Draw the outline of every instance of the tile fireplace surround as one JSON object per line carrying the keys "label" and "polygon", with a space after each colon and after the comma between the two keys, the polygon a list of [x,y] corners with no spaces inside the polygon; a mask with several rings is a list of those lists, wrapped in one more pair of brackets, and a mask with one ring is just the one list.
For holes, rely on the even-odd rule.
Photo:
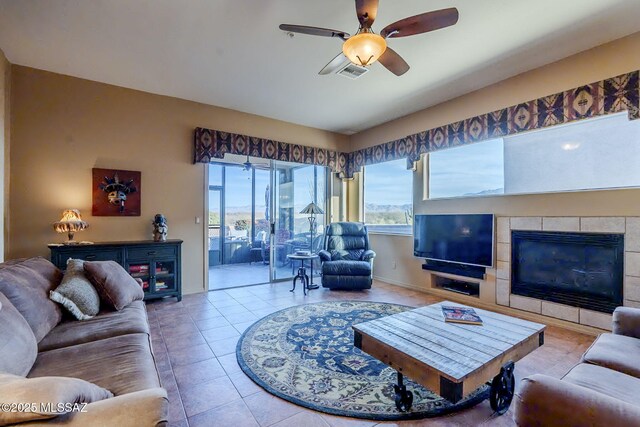
{"label": "tile fireplace surround", "polygon": [[497,217],[497,237],[496,304],[535,313],[584,325],[610,330],[612,318],[610,314],[590,310],[512,294],[510,281],[511,273],[511,230],[606,233],[623,233],[625,238],[624,259],[624,280],[623,289],[625,306],[640,307],[640,217]]}

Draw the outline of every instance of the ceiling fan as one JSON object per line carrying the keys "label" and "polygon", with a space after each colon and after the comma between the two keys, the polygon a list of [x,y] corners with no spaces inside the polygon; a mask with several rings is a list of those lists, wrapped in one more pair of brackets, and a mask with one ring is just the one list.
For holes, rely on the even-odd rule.
{"label": "ceiling fan", "polygon": [[243,164],[243,171],[250,171],[253,165],[252,164],[250,161],[249,155],[247,155],[246,163],[245,161]]}
{"label": "ceiling fan", "polygon": [[371,28],[377,14],[379,0],[355,0],[356,12],[360,27],[354,37],[343,31],[309,26],[282,24],[278,27],[285,32],[338,38],[344,41],[342,52],[329,62],[318,74],[324,75],[336,72],[348,61],[360,66],[366,67],[378,61],[386,68],[397,76],[401,76],[408,71],[410,67],[402,57],[387,45],[386,39],[409,36],[429,32],[456,24],[458,20],[459,14],[457,8],[450,8],[424,13],[403,19],[386,26],[377,35]]}
{"label": "ceiling fan", "polygon": [[252,163],[249,155],[246,156],[246,161],[242,163],[241,163],[243,172],[244,171],[251,171],[252,169],[269,171],[270,169],[270,164],[267,162],[263,161],[259,161],[260,159],[259,158],[257,163],[253,162]]}

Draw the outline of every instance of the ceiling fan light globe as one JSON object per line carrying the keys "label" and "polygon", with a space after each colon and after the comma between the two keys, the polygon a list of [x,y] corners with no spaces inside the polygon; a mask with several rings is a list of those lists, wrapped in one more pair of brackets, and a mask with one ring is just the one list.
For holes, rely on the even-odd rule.
{"label": "ceiling fan light globe", "polygon": [[361,32],[351,37],[344,42],[343,47],[343,53],[350,61],[358,65],[364,66],[368,66],[376,62],[385,51],[387,46],[385,39],[379,35],[371,32]]}

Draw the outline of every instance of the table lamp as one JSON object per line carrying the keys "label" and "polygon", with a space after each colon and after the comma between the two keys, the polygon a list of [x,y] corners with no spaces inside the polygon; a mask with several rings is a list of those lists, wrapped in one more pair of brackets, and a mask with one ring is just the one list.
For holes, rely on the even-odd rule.
{"label": "table lamp", "polygon": [[81,231],[89,227],[88,223],[82,220],[79,210],[75,209],[69,209],[64,211],[63,211],[61,219],[53,224],[54,230],[59,233],[68,233],[68,241],[64,244],[77,244],[77,242],[72,240],[76,231]]}
{"label": "table lamp", "polygon": [[313,202],[309,203],[300,213],[303,214],[308,214],[309,216],[308,220],[310,225],[310,248],[312,254],[313,252],[313,247],[314,233],[316,222],[315,214],[324,214],[324,211]]}

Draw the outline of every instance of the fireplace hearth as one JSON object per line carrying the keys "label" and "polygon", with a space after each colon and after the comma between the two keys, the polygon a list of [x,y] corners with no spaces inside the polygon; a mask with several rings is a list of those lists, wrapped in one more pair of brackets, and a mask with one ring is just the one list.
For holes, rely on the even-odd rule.
{"label": "fireplace hearth", "polygon": [[615,308],[623,303],[624,241],[624,234],[618,234],[527,231],[512,230],[512,249],[511,292],[514,294],[607,313],[612,313]]}

